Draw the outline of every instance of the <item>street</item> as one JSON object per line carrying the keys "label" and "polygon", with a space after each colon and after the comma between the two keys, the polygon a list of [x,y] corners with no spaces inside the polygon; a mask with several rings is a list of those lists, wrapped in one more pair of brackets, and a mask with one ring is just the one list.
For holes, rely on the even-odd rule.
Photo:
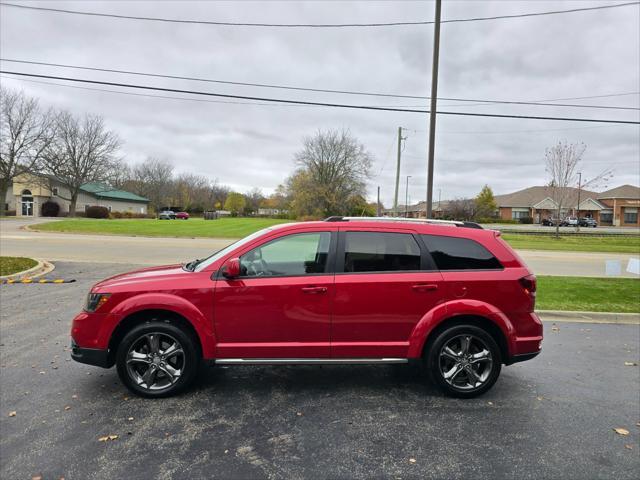
{"label": "street", "polygon": [[[203,258],[231,243],[234,239],[198,238],[161,238],[53,233],[42,233],[25,230],[20,227],[41,223],[42,219],[20,220],[0,221],[1,249],[2,255],[17,256],[27,256],[56,262],[61,261],[155,265],[178,263],[198,258]],[[630,254],[525,250],[518,250],[519,254],[537,275],[595,276],[605,276],[607,260],[617,261],[621,267],[621,276],[635,278],[639,277],[625,270],[630,258],[638,257]]]}
{"label": "street", "polygon": [[[638,325],[546,324],[543,352],[537,359],[504,368],[496,386],[483,396],[469,401],[442,397],[414,365],[385,366],[205,367],[197,386],[177,397],[148,401],[127,393],[114,371],[77,364],[68,358],[70,318],[80,310],[90,286],[100,279],[132,268],[136,265],[57,262],[55,276],[77,279],[76,283],[57,285],[5,285],[0,288],[0,378],[2,478],[89,478],[369,478],[636,478],[640,467],[639,355],[640,331]],[[630,435],[618,435],[612,428],[626,428]],[[110,435],[118,437],[100,443],[99,438]]]}

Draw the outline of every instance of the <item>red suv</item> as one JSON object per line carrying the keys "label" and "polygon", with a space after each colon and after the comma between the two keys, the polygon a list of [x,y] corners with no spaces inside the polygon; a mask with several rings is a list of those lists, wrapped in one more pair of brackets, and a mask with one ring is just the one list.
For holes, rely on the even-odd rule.
{"label": "red suv", "polygon": [[92,287],[84,311],[72,320],[72,357],[79,362],[105,367],[116,365],[121,380],[132,392],[149,397],[169,396],[190,385],[202,360],[224,365],[271,364],[335,364],[402,363],[421,358],[432,380],[449,395],[469,398],[485,392],[496,382],[502,366],[533,358],[541,351],[542,324],[534,312],[536,279],[515,252],[501,238],[499,233],[471,223],[347,217],[332,217],[324,221],[280,225],[261,230],[203,259],[179,265],[150,268],[112,277]]}

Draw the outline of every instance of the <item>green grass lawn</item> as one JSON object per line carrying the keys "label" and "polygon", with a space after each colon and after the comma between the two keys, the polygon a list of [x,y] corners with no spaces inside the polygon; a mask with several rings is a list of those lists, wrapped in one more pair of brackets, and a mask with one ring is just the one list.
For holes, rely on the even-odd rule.
{"label": "green grass lawn", "polygon": [[0,276],[10,275],[19,272],[29,269],[37,265],[37,261],[30,258],[20,257],[16,257],[0,256]]}
{"label": "green grass lawn", "polygon": [[201,237],[240,238],[266,227],[287,222],[289,220],[284,220],[265,218],[226,218],[206,221],[200,218],[192,218],[188,220],[124,219],[83,219],[69,219],[36,225],[32,228],[39,231],[60,232],[67,232],[91,234],[167,237]]}
{"label": "green grass lawn", "polygon": [[552,236],[517,234],[502,234],[502,238],[506,241],[514,248],[528,250],[551,250],[593,252],[624,253],[633,253],[640,254],[640,236],[634,235],[624,235],[602,237],[580,236],[562,236],[558,239]]}
{"label": "green grass lawn", "polygon": [[[289,221],[269,218],[225,218],[217,220],[205,221],[200,218],[193,218],[186,221],[176,220],[134,219],[121,219],[107,220],[77,218],[35,225],[34,229],[43,231],[98,234],[148,236],[161,237],[206,237],[241,238],[262,228]],[[502,234],[503,238],[513,247],[519,249],[625,253],[640,253],[640,236],[633,235],[600,237],[580,236],[564,236],[558,239],[551,236],[514,234]]]}
{"label": "green grass lawn", "polygon": [[640,313],[640,280],[631,278],[599,278],[577,277],[543,276],[537,276],[538,282],[536,308],[543,310],[562,310],[631,313]]}

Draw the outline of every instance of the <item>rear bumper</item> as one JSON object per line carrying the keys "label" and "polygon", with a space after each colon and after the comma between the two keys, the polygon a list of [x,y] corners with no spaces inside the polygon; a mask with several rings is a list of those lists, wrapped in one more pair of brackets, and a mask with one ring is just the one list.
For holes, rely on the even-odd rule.
{"label": "rear bumper", "polygon": [[520,354],[511,356],[509,360],[506,364],[509,365],[533,359],[534,358],[542,351],[540,350],[532,353]]}
{"label": "rear bumper", "polygon": [[113,364],[109,360],[108,350],[96,349],[79,347],[73,340],[71,343],[71,358],[80,363],[106,368],[110,368]]}

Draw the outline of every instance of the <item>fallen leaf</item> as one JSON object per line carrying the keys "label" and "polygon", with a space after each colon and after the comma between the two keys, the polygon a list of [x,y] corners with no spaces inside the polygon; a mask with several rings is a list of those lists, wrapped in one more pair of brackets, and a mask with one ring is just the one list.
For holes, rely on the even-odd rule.
{"label": "fallen leaf", "polygon": [[299,416],[303,416],[303,413],[301,412],[297,412],[297,414],[295,415]]}
{"label": "fallen leaf", "polygon": [[128,417],[127,421],[128,420],[129,421],[133,421],[134,419],[134,417]]}
{"label": "fallen leaf", "polygon": [[545,399],[543,398],[545,397],[539,396],[538,395],[537,400],[541,401]]}
{"label": "fallen leaf", "polygon": [[13,411],[9,412],[8,416],[10,417],[14,417],[18,414],[17,413],[16,411]]}
{"label": "fallen leaf", "polygon": [[415,464],[416,463],[416,459],[414,458],[409,458],[409,463]]}
{"label": "fallen leaf", "polygon": [[489,401],[488,402],[487,401],[488,405],[493,405],[493,402]]}
{"label": "fallen leaf", "polygon": [[626,443],[625,448],[631,450],[633,449],[633,446],[629,444],[627,444]]}
{"label": "fallen leaf", "polygon": [[620,435],[629,435],[630,432],[627,430],[623,428],[613,428],[614,431]]}
{"label": "fallen leaf", "polygon": [[39,374],[43,375],[47,372],[44,371],[40,371]]}
{"label": "fallen leaf", "polygon": [[75,394],[71,396],[72,399],[76,399],[79,397]]}
{"label": "fallen leaf", "polygon": [[42,475],[33,475],[32,478],[32,480],[43,480],[43,479]]}
{"label": "fallen leaf", "polygon": [[223,452],[226,454],[227,454],[229,450],[227,449]]}
{"label": "fallen leaf", "polygon": [[71,409],[71,406],[68,406],[68,405],[64,407],[64,410],[67,411]]}
{"label": "fallen leaf", "polygon": [[112,435],[108,435],[100,437],[99,437],[98,441],[100,442],[104,442],[116,440],[119,436],[118,435],[110,434]]}
{"label": "fallen leaf", "polygon": [[624,364],[626,366],[636,366],[639,365],[635,362],[631,362],[625,361]]}

